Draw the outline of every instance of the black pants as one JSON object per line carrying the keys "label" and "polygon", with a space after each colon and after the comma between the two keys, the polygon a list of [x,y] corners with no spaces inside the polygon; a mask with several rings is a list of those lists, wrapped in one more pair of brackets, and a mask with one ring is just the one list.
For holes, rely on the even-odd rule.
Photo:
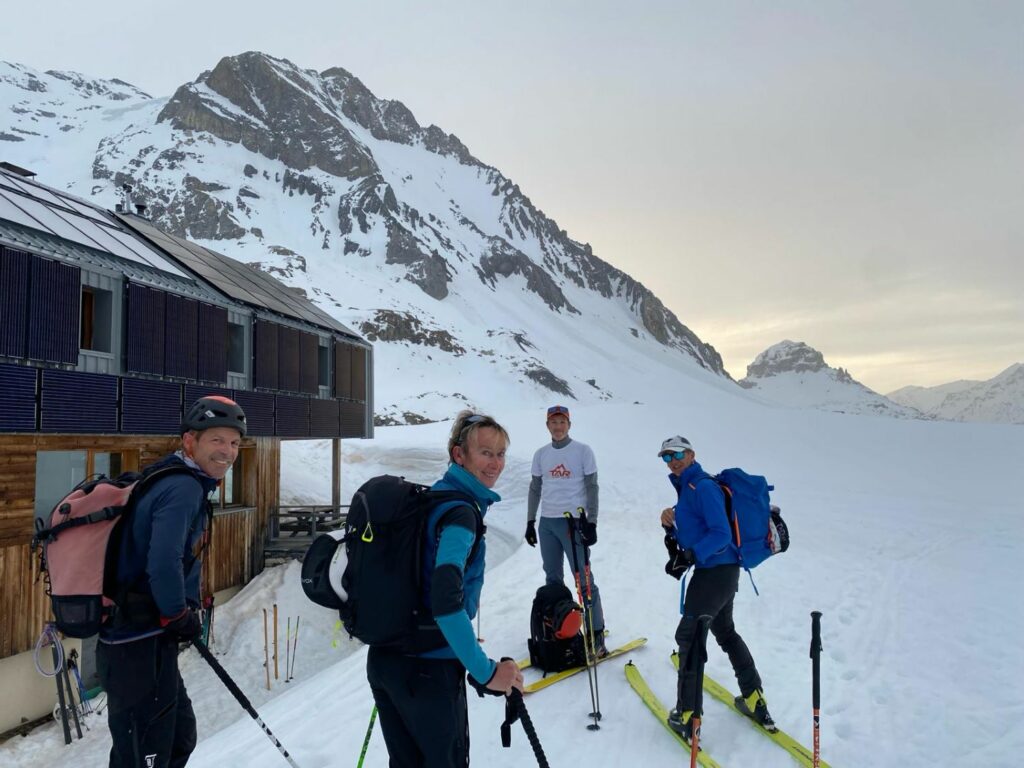
{"label": "black pants", "polygon": [[178,669],[178,643],[165,634],[115,646],[97,642],[97,668],[101,683],[108,696],[108,723],[112,738],[109,768],[183,768],[197,743],[196,718]]}
{"label": "black pants", "polygon": [[367,676],[375,701],[383,735],[390,758],[390,768],[449,768],[469,765],[469,730],[464,666],[456,660],[428,659],[407,656],[370,647],[367,660]]}
{"label": "black pants", "polygon": [[740,569],[738,565],[722,565],[709,568],[696,569],[689,581],[685,597],[684,612],[676,631],[680,665],[677,683],[677,705],[680,711],[694,710],[697,680],[695,666],[696,658],[690,659],[690,650],[695,641],[699,616],[711,615],[710,632],[730,660],[742,695],[747,696],[763,686],[750,652],[742,638],[736,631],[733,619],[733,606],[738,585]]}

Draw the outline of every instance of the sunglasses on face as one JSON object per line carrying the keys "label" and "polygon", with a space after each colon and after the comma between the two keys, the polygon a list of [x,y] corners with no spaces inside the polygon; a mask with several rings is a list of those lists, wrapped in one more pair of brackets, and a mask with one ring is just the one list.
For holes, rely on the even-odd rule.
{"label": "sunglasses on face", "polygon": [[660,454],[661,458],[666,464],[669,463],[673,460],[682,461],[685,457],[685,451],[676,451],[674,452]]}

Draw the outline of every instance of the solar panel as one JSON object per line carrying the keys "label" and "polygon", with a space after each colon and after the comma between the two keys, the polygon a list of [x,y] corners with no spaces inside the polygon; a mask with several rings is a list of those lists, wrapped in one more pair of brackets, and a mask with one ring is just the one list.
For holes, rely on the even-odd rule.
{"label": "solar panel", "polygon": [[29,367],[5,365],[0,364],[0,432],[34,432],[36,424],[36,385],[38,369]]}
{"label": "solar panel", "polygon": [[166,251],[186,267],[213,284],[229,297],[262,308],[359,339],[358,335],[305,298],[297,294],[273,277],[228,257],[180,238],[169,235],[152,225],[135,217],[119,216],[120,221]]}
{"label": "solar panel", "polygon": [[186,276],[175,264],[127,233],[120,231],[120,226],[98,209],[40,186],[17,180],[5,174],[0,174],[0,217],[30,228],[51,234],[72,242],[109,253],[120,258],[154,267],[162,271],[181,277]]}

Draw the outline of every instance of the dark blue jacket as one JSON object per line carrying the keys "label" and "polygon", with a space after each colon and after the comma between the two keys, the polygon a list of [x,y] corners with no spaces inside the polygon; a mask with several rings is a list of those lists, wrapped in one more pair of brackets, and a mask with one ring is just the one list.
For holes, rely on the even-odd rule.
{"label": "dark blue jacket", "polygon": [[675,534],[680,547],[693,550],[696,558],[696,569],[726,564],[737,564],[739,560],[735,550],[725,508],[724,493],[719,485],[711,479],[700,482],[702,478],[711,478],[695,460],[679,477],[669,474],[669,480],[677,490],[678,500],[675,509]]}
{"label": "dark blue jacket", "polygon": [[[174,617],[187,606],[196,607],[200,605],[200,584],[203,548],[206,542],[207,497],[220,483],[197,468],[189,467],[190,471],[171,474],[153,481],[138,497],[128,523],[121,531],[117,578],[119,584],[126,584],[132,593],[152,595],[159,616]],[[148,632],[109,627],[100,635],[109,641],[151,634],[155,626]],[[188,466],[178,454],[170,454],[147,469],[147,473],[172,465]]]}
{"label": "dark blue jacket", "polygon": [[[478,682],[486,683],[493,674],[496,663],[486,655],[478,643],[471,623],[477,612],[484,579],[486,543],[483,537],[471,560],[467,563],[476,537],[476,513],[464,504],[449,502],[432,510],[426,527],[424,561],[427,572],[423,581],[426,590],[425,601],[447,642],[447,647],[421,655],[430,658],[457,658]],[[459,465],[451,464],[442,479],[431,487],[436,490],[456,490],[464,492],[475,500],[482,518],[490,505],[500,500],[500,496],[487,488]],[[438,535],[438,523],[444,520]]]}

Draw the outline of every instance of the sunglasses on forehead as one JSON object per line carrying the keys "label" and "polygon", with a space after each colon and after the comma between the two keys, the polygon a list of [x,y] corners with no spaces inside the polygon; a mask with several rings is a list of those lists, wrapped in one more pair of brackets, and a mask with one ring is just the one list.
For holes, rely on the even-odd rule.
{"label": "sunglasses on forehead", "polygon": [[685,450],[683,451],[677,451],[668,453],[664,453],[660,454],[661,459],[666,463],[669,463],[673,460],[683,460],[685,457]]}

